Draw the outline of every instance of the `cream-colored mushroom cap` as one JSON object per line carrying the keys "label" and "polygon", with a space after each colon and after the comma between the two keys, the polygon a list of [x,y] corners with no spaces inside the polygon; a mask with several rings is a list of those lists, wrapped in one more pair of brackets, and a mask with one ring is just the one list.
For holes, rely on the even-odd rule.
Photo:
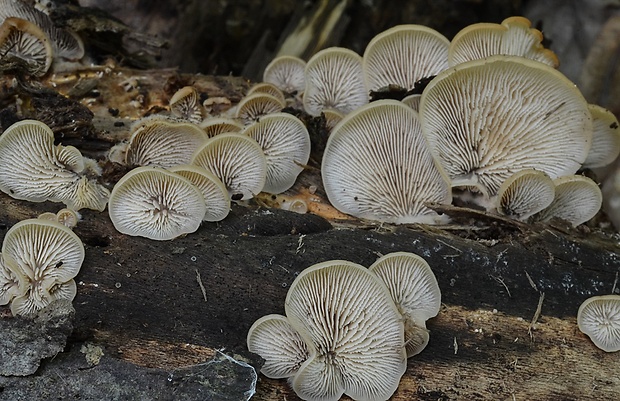
{"label": "cream-colored mushroom cap", "polygon": [[447,38],[435,30],[424,26],[411,24],[395,26],[375,36],[366,47],[363,58],[363,69],[367,89],[375,91],[389,85],[397,85],[408,90],[413,88],[416,82],[423,78],[434,76],[448,67],[448,49],[450,42]]}
{"label": "cream-colored mushroom cap", "polygon": [[304,110],[314,116],[318,116],[325,109],[335,109],[346,114],[368,103],[368,92],[365,86],[362,68],[362,58],[356,53],[348,49],[337,47],[330,47],[316,53],[307,63],[305,72],[306,78],[306,83],[303,100]]}
{"label": "cream-colored mushroom cap", "polygon": [[406,348],[408,357],[418,354],[425,348],[429,340],[429,334],[425,322],[439,313],[441,302],[441,293],[436,278],[427,262],[419,256],[412,253],[402,252],[394,252],[379,258],[369,269],[385,283],[396,305],[404,319],[404,331]]}
{"label": "cream-colored mushroom cap", "polygon": [[219,178],[209,171],[201,167],[194,165],[181,165],[170,168],[170,171],[179,175],[187,179],[201,191],[203,195],[207,209],[202,220],[212,222],[223,220],[228,214],[230,210],[230,197],[226,187]]}
{"label": "cream-colored mushroom cap", "polygon": [[276,379],[293,377],[296,374],[300,367],[308,358],[309,354],[307,346],[304,340],[290,324],[285,316],[273,314],[258,319],[250,328],[247,337],[247,344],[248,350],[261,356],[266,361],[261,369],[261,373],[270,378]]}
{"label": "cream-colored mushroom cap", "polygon": [[479,23],[470,25],[461,30],[451,41],[448,56],[450,66],[495,55],[507,55],[518,56],[541,62],[554,68],[559,67],[559,60],[553,51],[544,48],[542,44],[543,36],[540,31],[531,27],[531,23],[528,19],[521,17],[511,17],[504,20],[501,24],[489,23]]}
{"label": "cream-colored mushroom cap", "polygon": [[296,179],[303,169],[302,165],[308,164],[311,147],[309,133],[302,121],[288,113],[274,113],[263,117],[257,122],[247,127],[244,133],[258,142],[264,152],[267,163],[267,172],[265,184],[262,191],[277,194],[287,190],[294,185]]}
{"label": "cream-colored mushroom cap", "polygon": [[286,101],[284,94],[276,85],[271,83],[266,82],[262,82],[254,85],[249,89],[246,95],[250,95],[256,93],[265,93],[273,96],[277,98],[281,101],[285,103]]}
{"label": "cream-colored mushroom cap", "polygon": [[0,252],[0,305],[5,305],[12,301],[12,299],[25,293],[27,286],[27,278],[16,268],[15,263],[7,261],[8,257],[3,256]]}
{"label": "cream-colored mushroom cap", "polygon": [[602,193],[596,182],[584,176],[575,175],[557,178],[553,181],[555,188],[555,197],[549,206],[534,216],[534,219],[540,221],[548,221],[555,217],[560,218],[569,222],[574,226],[584,223],[594,217],[600,209],[602,204]]}
{"label": "cream-colored mushroom cap", "polygon": [[189,163],[193,154],[208,138],[205,132],[198,126],[192,123],[166,120],[158,117],[141,119],[134,124],[130,141],[126,153],[126,164],[130,166],[155,166],[165,168]]}
{"label": "cream-colored mushroom cap", "polygon": [[239,132],[243,130],[244,126],[243,124],[233,119],[222,117],[217,118],[208,118],[202,121],[199,125],[205,132],[209,138],[218,135],[222,133],[233,132]]}
{"label": "cream-colored mushroom cap", "polygon": [[542,63],[515,56],[495,56],[484,59],[467,62],[444,71],[431,81],[423,92],[420,104],[420,117],[423,131],[432,154],[444,168],[451,180],[453,186],[480,185],[490,197],[496,195],[500,185],[511,175],[523,169],[534,169],[544,172],[553,179],[576,172],[584,161],[591,144],[592,132],[591,118],[587,103],[575,85],[558,71]]}
{"label": "cream-colored mushroom cap", "polygon": [[0,65],[4,69],[8,68],[12,63],[26,65],[26,71],[31,74],[37,76],[43,76],[49,69],[53,59],[53,53],[51,44],[45,33],[34,24],[23,19],[11,17],[4,20],[0,27]]}
{"label": "cream-colored mushroom cap", "polygon": [[584,333],[589,336],[593,343],[600,349],[607,352],[615,352],[620,351],[620,296],[616,295],[605,295],[592,297],[583,302],[578,311],[577,318],[579,329]]}
{"label": "cream-colored mushroom cap", "polygon": [[552,179],[544,173],[536,170],[528,169],[517,172],[510,177],[499,187],[497,198],[497,211],[501,214],[520,220],[524,220],[537,213],[549,206],[553,200],[555,195],[555,186]]}
{"label": "cream-colored mushroom cap", "polygon": [[202,121],[202,105],[200,101],[198,93],[194,87],[190,86],[185,86],[174,93],[174,95],[170,98],[169,103],[170,109],[172,114],[180,118],[197,124]]}
{"label": "cream-colored mushroom cap", "polygon": [[77,226],[77,224],[81,218],[80,214],[74,210],[67,208],[63,208],[56,213],[56,220],[60,223],[69,228],[73,228]]}
{"label": "cream-colored mushroom cap", "polygon": [[266,93],[253,93],[246,96],[239,102],[236,112],[236,117],[242,121],[246,125],[258,120],[262,116],[281,111],[287,104],[283,101],[276,97]]}
{"label": "cream-colored mushroom cap", "polygon": [[294,391],[304,400],[338,401],[344,393],[355,400],[386,400],[394,393],[406,368],[406,354],[403,333],[402,317],[391,298],[388,290],[378,277],[362,266],[350,262],[337,260],[317,264],[306,269],[293,282],[288,292],[285,303],[286,315],[292,327],[301,335],[308,347],[309,357],[301,366],[291,382]]}
{"label": "cream-colored mushroom cap", "polygon": [[412,108],[414,111],[419,112],[419,105],[421,97],[421,94],[411,94],[402,99],[402,102]]}
{"label": "cream-colored mushroom cap", "polygon": [[395,100],[380,100],[367,105],[346,116],[333,130],[327,142],[322,161],[322,175],[324,187],[330,202],[338,211],[362,218],[393,223],[437,223],[438,215],[424,204],[428,202],[451,204],[451,192],[448,179],[432,158],[422,134],[417,113],[407,106]]}
{"label": "cream-colored mushroom cap", "polygon": [[618,120],[612,112],[604,108],[597,105],[590,104],[589,107],[593,120],[593,132],[592,145],[583,166],[587,168],[594,168],[603,167],[611,163],[617,158],[620,153],[620,129]]}
{"label": "cream-colored mushroom cap", "polygon": [[193,156],[191,163],[204,168],[216,175],[224,184],[233,200],[249,199],[261,192],[265,184],[267,171],[267,164],[265,156],[259,144],[253,139],[245,135],[236,133],[224,133],[209,139]]}
{"label": "cream-colored mushroom cap", "polygon": [[121,178],[112,190],[108,206],[110,218],[116,229],[121,233],[133,236],[141,236],[156,240],[169,240],[184,234],[191,233],[197,230],[206,212],[206,205],[202,192],[188,180],[177,174],[156,167],[140,167],[131,171]]}
{"label": "cream-colored mushroom cap", "polygon": [[297,57],[291,56],[279,56],[272,60],[265,69],[263,76],[263,81],[274,84],[276,86],[281,90],[289,94],[297,94],[303,92],[305,87],[305,72],[306,62]]}

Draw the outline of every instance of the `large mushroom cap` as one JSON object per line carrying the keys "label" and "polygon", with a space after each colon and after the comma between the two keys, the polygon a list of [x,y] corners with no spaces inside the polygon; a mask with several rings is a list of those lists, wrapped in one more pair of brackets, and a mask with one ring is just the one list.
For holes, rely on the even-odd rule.
{"label": "large mushroom cap", "polygon": [[302,121],[288,113],[274,113],[263,117],[257,122],[247,127],[244,133],[258,142],[264,152],[267,163],[267,171],[266,180],[263,191],[276,194],[283,192],[293,186],[297,177],[303,169],[302,165],[307,164],[310,154],[310,139],[308,131]]}
{"label": "large mushroom cap", "polygon": [[591,143],[592,123],[587,103],[574,84],[556,70],[542,63],[515,56],[494,56],[486,59],[467,62],[444,71],[431,81],[423,92],[420,105],[420,116],[423,130],[432,154],[444,168],[455,185],[481,185],[489,196],[495,196],[502,182],[511,175],[523,169],[534,169],[544,172],[553,179],[561,176],[575,173],[584,161]]}
{"label": "large mushroom cap", "polygon": [[356,400],[386,400],[393,394],[406,368],[406,355],[404,346],[402,318],[390,296],[388,289],[375,275],[362,266],[347,261],[329,261],[312,266],[302,272],[291,285],[285,301],[286,314],[292,327],[298,332],[308,345],[309,356],[292,380],[293,389],[303,400],[337,401],[344,393]]}
{"label": "large mushroom cap", "polygon": [[375,274],[386,284],[394,302],[405,320],[405,341],[408,357],[418,354],[426,347],[429,339],[428,331],[425,324],[427,320],[437,315],[440,309],[441,301],[441,293],[436,278],[427,262],[419,256],[411,253],[403,252],[394,252],[380,258],[368,269]]}
{"label": "large mushroom cap", "polygon": [[307,63],[298,57],[290,56],[280,56],[273,59],[266,67],[263,76],[263,81],[274,84],[276,86],[281,90],[289,94],[295,94],[303,92],[305,87],[305,75],[304,71]]}
{"label": "large mushroom cap", "polygon": [[417,113],[400,102],[392,100],[380,100],[365,106],[348,115],[333,129],[326,146],[322,162],[322,176],[327,196],[334,207],[343,212],[362,218],[394,223],[434,223],[438,215],[426,206],[425,202],[451,203],[451,193],[448,179],[432,158],[422,133]]}
{"label": "large mushroom cap", "polygon": [[134,236],[141,236],[156,240],[168,240],[197,230],[206,212],[205,200],[200,190],[193,185],[190,181],[174,173],[162,169],[151,167],[140,167],[131,171],[121,178],[112,190],[108,206],[110,218],[116,229],[121,233]]}
{"label": "large mushroom cap", "polygon": [[593,130],[592,145],[583,166],[587,168],[594,168],[603,167],[611,163],[617,158],[620,153],[620,128],[618,120],[612,112],[600,106],[591,104],[588,106],[593,119]]}
{"label": "large mushroom cap", "polygon": [[616,295],[605,295],[592,297],[583,302],[578,311],[577,318],[579,329],[588,336],[597,347],[607,352],[615,352],[620,351],[620,296]]}
{"label": "large mushroom cap", "polygon": [[45,75],[50,68],[53,58],[52,47],[48,38],[43,31],[34,24],[26,20],[12,17],[4,20],[0,27],[0,67],[3,69],[9,69],[13,63],[24,65],[28,73],[37,76]]}
{"label": "large mushroom cap", "polygon": [[555,194],[555,186],[552,180],[545,173],[531,169],[527,169],[514,174],[505,181],[500,187],[498,191],[496,208],[499,213],[520,220],[524,220],[537,213],[550,205],[554,198]]}
{"label": "large mushroom cap", "polygon": [[397,85],[408,90],[413,88],[416,82],[423,78],[434,76],[448,67],[448,48],[451,42],[438,32],[425,26],[411,24],[395,26],[375,36],[366,47],[363,58],[364,75],[367,88],[375,91],[389,85]]}

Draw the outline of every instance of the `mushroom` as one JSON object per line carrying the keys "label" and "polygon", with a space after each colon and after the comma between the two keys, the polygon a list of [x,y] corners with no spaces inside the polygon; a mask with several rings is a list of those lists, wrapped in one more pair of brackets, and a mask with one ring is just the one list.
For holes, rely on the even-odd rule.
{"label": "mushroom", "polygon": [[304,72],[306,65],[305,61],[297,57],[291,56],[279,56],[272,60],[266,67],[263,74],[263,81],[274,85],[287,94],[299,94],[303,92],[305,88],[305,74]]}
{"label": "mushroom", "polygon": [[197,124],[201,122],[203,118],[202,115],[202,105],[200,102],[199,96],[195,88],[191,86],[185,86],[174,93],[169,102],[170,109],[172,114],[184,120]]}
{"label": "mushroom", "polygon": [[0,26],[0,68],[4,70],[8,69],[12,69],[14,65],[23,66],[28,73],[37,76],[42,76],[46,74],[50,67],[53,59],[52,47],[47,36],[34,24],[23,19],[11,17],[12,18],[6,18]]}
{"label": "mushroom", "polygon": [[302,364],[308,359],[309,353],[308,348],[304,340],[295,329],[291,326],[286,317],[281,315],[271,314],[258,319],[251,327],[248,332],[247,339],[247,344],[248,350],[261,356],[266,361],[260,371],[266,376],[273,379],[288,378],[294,376],[297,372]]}
{"label": "mushroom", "polygon": [[416,82],[421,79],[431,77],[448,68],[448,49],[450,42],[447,38],[435,30],[424,26],[410,24],[395,26],[375,36],[366,47],[363,58],[363,68],[366,85],[369,90],[374,91],[390,85],[396,85],[407,90],[413,89]]}
{"label": "mushroom", "polygon": [[455,186],[477,186],[489,197],[496,195],[500,185],[511,175],[523,169],[536,169],[554,178],[575,173],[584,161],[591,143],[592,125],[587,103],[574,84],[558,71],[542,63],[515,56],[494,56],[461,64],[442,72],[430,82],[423,92],[420,104],[420,118],[424,134],[434,158],[442,165]]}
{"label": "mushroom", "polygon": [[496,208],[499,213],[518,220],[525,220],[549,206],[553,200],[555,195],[555,187],[553,181],[545,173],[531,169],[526,169],[515,173],[502,183],[498,191]]}
{"label": "mushroom", "polygon": [[247,92],[246,96],[256,93],[263,93],[271,95],[277,98],[282,102],[285,103],[286,101],[285,97],[282,91],[274,84],[266,82],[264,82],[253,85]]}
{"label": "mushroom", "polygon": [[320,115],[323,110],[328,108],[335,109],[344,114],[351,112],[368,102],[368,93],[364,83],[362,68],[362,58],[356,53],[348,49],[337,47],[330,47],[316,53],[308,62],[305,69],[306,83],[303,99],[304,108],[307,113],[314,116]]}
{"label": "mushroom", "polygon": [[598,105],[590,104],[589,107],[593,120],[593,130],[592,145],[586,159],[582,166],[586,168],[594,168],[603,167],[611,163],[617,158],[620,153],[620,130],[618,120],[612,112]]}
{"label": "mushroom", "polygon": [[15,297],[23,295],[26,290],[27,280],[25,276],[19,272],[18,268],[10,266],[15,266],[15,262],[9,262],[5,256],[0,253],[0,305],[7,305]]}
{"label": "mushroom", "polygon": [[206,212],[202,221],[214,222],[223,220],[228,214],[230,210],[230,197],[227,189],[221,180],[212,173],[201,167],[193,165],[181,165],[172,167],[169,171],[177,174],[187,179],[202,192],[206,206]]}
{"label": "mushroom", "polygon": [[490,23],[479,23],[470,25],[462,29],[450,42],[448,60],[451,67],[465,62],[484,58],[495,55],[507,55],[518,56],[541,62],[554,68],[559,67],[559,60],[553,51],[544,48],[542,42],[544,37],[540,31],[531,27],[531,23],[528,19],[521,17],[509,17],[500,24]]}
{"label": "mushroom", "polygon": [[309,355],[290,382],[296,394],[305,400],[337,401],[344,393],[356,400],[378,401],[387,399],[394,393],[406,368],[406,354],[403,336],[403,324],[402,317],[391,298],[388,290],[378,277],[362,266],[351,262],[335,260],[317,264],[306,269],[298,275],[288,291],[285,303],[285,311],[290,324],[299,334],[307,345]]}
{"label": "mushroom", "polygon": [[344,115],[340,112],[336,110],[332,109],[324,109],[322,112],[325,118],[325,124],[327,131],[331,133],[331,132],[336,125],[344,118]]}
{"label": "mushroom", "polygon": [[332,205],[340,211],[360,218],[400,224],[407,223],[435,223],[440,220],[438,215],[424,204],[428,202],[451,203],[451,193],[449,181],[442,170],[432,158],[421,130],[417,113],[399,101],[391,100],[380,100],[362,107],[345,117],[333,130],[327,142],[323,157],[321,170],[326,193]]}
{"label": "mushroom", "polygon": [[205,132],[209,138],[225,132],[240,132],[245,126],[235,120],[228,118],[221,117],[219,118],[209,118],[202,121],[199,125]]}
{"label": "mushroom", "polygon": [[65,289],[72,287],[70,282],[76,276],[80,269],[84,259],[85,252],[81,241],[73,231],[59,223],[40,219],[27,219],[16,224],[7,232],[2,245],[2,254],[18,275],[22,275],[26,279],[25,293],[13,299],[11,306],[13,314],[27,314],[35,312],[44,307],[56,299],[61,298],[72,300],[75,295],[75,291],[71,292]]}
{"label": "mushroom", "polygon": [[165,168],[169,168],[175,165],[188,164],[193,154],[208,138],[205,132],[195,124],[188,122],[170,121],[158,116],[154,117],[148,117],[138,121],[131,127],[132,134],[126,151],[125,160],[128,166],[155,166]]}
{"label": "mushroom", "polygon": [[425,322],[439,313],[441,302],[441,293],[436,278],[427,262],[419,256],[409,252],[396,252],[381,256],[369,269],[385,283],[393,300],[404,319],[404,336],[408,358],[421,352],[429,342],[429,334]]}
{"label": "mushroom", "polygon": [[412,94],[403,98],[401,101],[405,104],[412,108],[414,111],[419,112],[419,105],[421,97],[421,94]]}
{"label": "mushroom", "polygon": [[[63,208],[56,213],[56,221],[65,226],[69,228],[73,228],[77,226],[77,224],[81,218],[79,213],[71,209],[67,208]],[[37,217],[41,219],[41,216]]]}
{"label": "mushroom", "polygon": [[254,122],[264,115],[281,111],[286,106],[285,102],[276,97],[266,93],[255,93],[244,97],[238,104],[236,112],[236,117],[242,121],[246,125]]}
{"label": "mushroom", "polygon": [[114,187],[110,196],[108,207],[110,219],[118,232],[133,236],[141,236],[155,240],[169,240],[184,234],[191,233],[197,230],[206,213],[206,205],[202,192],[187,179],[177,174],[156,167],[140,167],[131,171],[121,178]]}
{"label": "mushroom", "polygon": [[294,185],[296,179],[303,169],[303,165],[308,163],[311,148],[309,133],[302,121],[288,113],[274,113],[262,117],[259,121],[247,127],[244,133],[248,136],[256,140],[261,147],[266,158],[267,166],[266,181],[262,191],[277,194],[285,191]]}
{"label": "mushroom", "polygon": [[596,296],[589,298],[582,303],[578,311],[577,318],[578,327],[584,333],[589,336],[596,347],[606,352],[615,352],[620,351],[620,295],[605,295],[603,296]]}
{"label": "mushroom", "polygon": [[601,208],[602,202],[602,194],[600,189],[596,183],[585,176],[573,175],[558,178],[553,181],[555,188],[555,196],[552,202],[548,206],[533,217],[537,221],[548,221],[554,218],[560,218],[569,222],[575,227],[589,220],[595,216]]}
{"label": "mushroom", "polygon": [[233,200],[242,200],[249,199],[261,192],[265,184],[267,171],[267,164],[265,156],[259,144],[253,139],[245,135],[236,133],[224,133],[209,139],[193,156],[191,163],[204,168],[216,175],[224,184]]}

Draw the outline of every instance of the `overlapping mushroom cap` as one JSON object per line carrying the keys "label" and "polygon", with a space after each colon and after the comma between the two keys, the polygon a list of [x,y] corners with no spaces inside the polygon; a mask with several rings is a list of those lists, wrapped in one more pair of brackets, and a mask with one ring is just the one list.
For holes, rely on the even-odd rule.
{"label": "overlapping mushroom cap", "polygon": [[579,328],[582,332],[589,336],[593,343],[599,348],[607,352],[615,352],[620,351],[620,296],[616,295],[605,295],[592,297],[583,302],[578,311],[577,320]]}
{"label": "overlapping mushroom cap", "polygon": [[431,81],[422,94],[420,109],[422,128],[433,156],[442,165],[452,181],[453,186],[462,185],[472,185],[480,187],[489,196],[495,196],[502,182],[511,175],[523,169],[534,169],[544,172],[553,179],[564,175],[573,174],[580,168],[587,155],[592,139],[592,122],[587,103],[574,84],[556,70],[542,63],[515,56],[494,56],[486,59],[467,62],[444,71]]}
{"label": "overlapping mushroom cap", "polygon": [[257,92],[244,97],[237,106],[236,117],[242,121],[246,125],[256,121],[262,116],[264,115],[281,111],[286,105],[284,100],[270,94]]}
{"label": "overlapping mushroom cap", "polygon": [[274,84],[276,86],[281,90],[289,94],[295,94],[303,92],[305,88],[305,72],[306,62],[299,58],[292,56],[281,56],[272,60],[267,66],[264,71],[263,77],[263,81]]}
{"label": "overlapping mushroom cap", "polygon": [[503,182],[498,191],[496,202],[496,208],[499,213],[520,220],[524,220],[537,213],[549,206],[553,200],[555,195],[555,186],[553,182],[545,173],[530,169],[518,171]]}
{"label": "overlapping mushroom cap", "polygon": [[322,176],[327,195],[332,205],[341,211],[361,218],[396,223],[435,223],[438,217],[436,213],[423,204],[427,202],[451,203],[451,193],[448,179],[432,158],[422,133],[417,113],[401,102],[390,100],[382,100],[367,105],[346,116],[332,131],[324,152],[322,163]]}
{"label": "overlapping mushroom cap", "polygon": [[184,120],[197,124],[202,121],[202,105],[200,102],[199,96],[196,89],[191,86],[186,86],[176,91],[169,101],[170,110],[172,114]]}
{"label": "overlapping mushroom cap", "polygon": [[597,105],[590,104],[589,107],[593,120],[593,132],[592,145],[583,166],[587,168],[594,168],[603,167],[611,163],[617,158],[620,153],[620,128],[618,120],[612,112],[604,108]]}
{"label": "overlapping mushroom cap", "polygon": [[12,299],[25,293],[27,284],[27,279],[16,267],[15,262],[7,262],[8,256],[5,256],[0,253],[0,305],[5,305],[12,301]]}
{"label": "overlapping mushroom cap", "polygon": [[42,76],[48,71],[52,63],[53,58],[52,47],[45,33],[32,23],[22,19],[12,17],[4,20],[0,27],[0,69],[10,69],[13,65],[18,64],[25,66],[25,70],[29,73],[36,76]]}
{"label": "overlapping mushroom cap", "polygon": [[208,118],[202,121],[199,125],[205,132],[209,138],[213,137],[222,133],[233,132],[240,132],[244,128],[243,124],[235,120],[228,118],[222,117],[217,118]]}

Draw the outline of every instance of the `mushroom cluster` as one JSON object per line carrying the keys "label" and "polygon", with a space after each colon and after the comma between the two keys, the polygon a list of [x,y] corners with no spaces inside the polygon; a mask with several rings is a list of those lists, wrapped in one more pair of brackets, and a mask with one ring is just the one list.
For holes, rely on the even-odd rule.
{"label": "mushroom cluster", "polygon": [[387,399],[394,393],[405,370],[407,358],[417,354],[427,346],[429,337],[425,322],[438,314],[440,305],[440,291],[435,277],[427,263],[416,254],[398,252],[383,256],[368,269],[352,262],[337,260],[320,263],[305,269],[295,280],[288,291],[285,303],[286,316],[268,315],[256,321],[249,330],[247,338],[248,349],[266,360],[260,372],[271,378],[288,378],[293,389],[299,397],[307,401],[330,400],[337,401],[344,393],[355,400],[379,401]]}

